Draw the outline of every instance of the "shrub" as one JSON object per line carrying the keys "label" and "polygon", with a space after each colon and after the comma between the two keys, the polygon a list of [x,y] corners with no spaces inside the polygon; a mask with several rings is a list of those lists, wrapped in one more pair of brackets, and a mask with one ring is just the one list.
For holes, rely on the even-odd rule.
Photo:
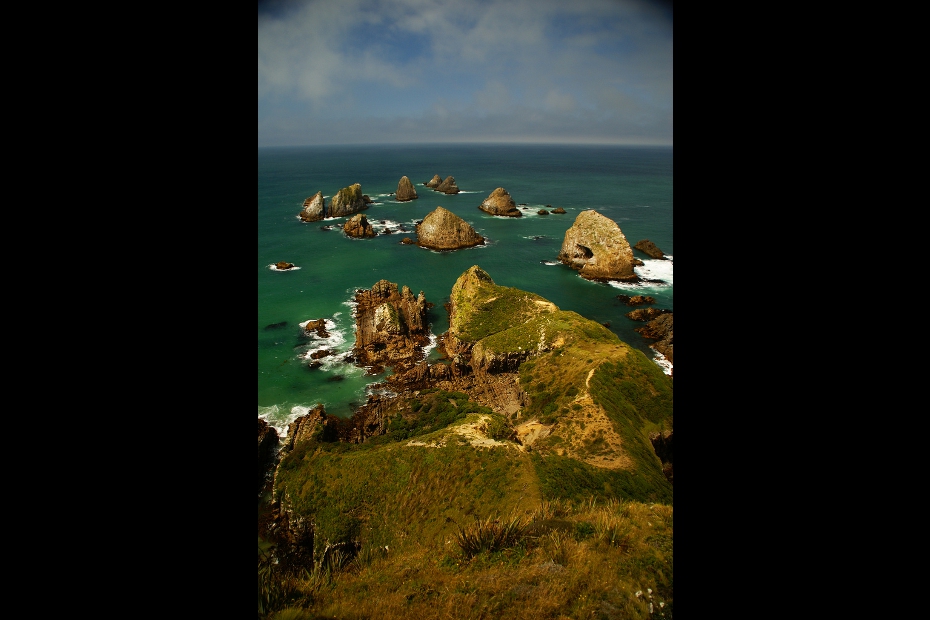
{"label": "shrub", "polygon": [[483,521],[477,520],[471,526],[459,527],[456,536],[456,541],[463,554],[467,558],[471,558],[480,553],[497,551],[514,546],[524,539],[527,523],[520,516],[512,516],[509,520],[503,520],[489,517]]}

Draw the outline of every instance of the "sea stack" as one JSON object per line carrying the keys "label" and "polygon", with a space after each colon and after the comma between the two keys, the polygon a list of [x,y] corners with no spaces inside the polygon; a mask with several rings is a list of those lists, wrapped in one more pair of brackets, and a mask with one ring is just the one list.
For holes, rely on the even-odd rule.
{"label": "sea stack", "polygon": [[343,227],[344,234],[349,237],[362,238],[369,238],[377,236],[373,227],[364,214],[359,213],[355,215],[346,222]]}
{"label": "sea stack", "polygon": [[517,207],[515,202],[505,188],[498,187],[479,205],[479,209],[492,215],[512,217],[521,217],[522,213]]}
{"label": "sea stack", "polygon": [[357,183],[341,189],[331,198],[329,206],[326,212],[326,217],[341,217],[353,214],[368,208],[368,204],[372,200],[361,193],[361,187],[359,183]]}
{"label": "sea stack", "polygon": [[557,257],[559,261],[578,271],[584,279],[599,281],[613,280],[628,281],[638,281],[639,277],[634,272],[634,259],[632,249],[617,223],[594,210],[585,210],[580,212],[572,226],[566,231],[562,246]]}
{"label": "sea stack", "polygon": [[407,176],[403,176],[399,181],[395,195],[396,200],[405,202],[406,201],[410,201],[418,198],[415,188]]}
{"label": "sea stack", "polygon": [[416,227],[416,231],[418,239],[417,245],[434,250],[453,250],[471,247],[484,244],[485,240],[481,235],[477,234],[472,226],[455,214],[438,205],[435,210],[428,214]]}
{"label": "sea stack", "polygon": [[324,219],[324,203],[322,191],[318,191],[315,195],[306,199],[303,204],[303,208],[299,215],[300,219],[305,222],[311,222]]}

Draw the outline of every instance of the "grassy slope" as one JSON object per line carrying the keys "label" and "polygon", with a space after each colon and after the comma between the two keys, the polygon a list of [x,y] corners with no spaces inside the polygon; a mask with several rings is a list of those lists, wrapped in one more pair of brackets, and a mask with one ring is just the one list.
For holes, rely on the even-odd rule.
{"label": "grassy slope", "polygon": [[[462,340],[481,340],[485,349],[501,352],[530,347],[548,349],[520,366],[520,380],[531,401],[520,416],[555,424],[568,419],[583,397],[607,416],[632,466],[604,470],[553,449],[563,439],[557,432],[530,452],[507,442],[490,448],[473,446],[451,430],[492,412],[460,395],[425,390],[402,419],[396,418],[389,436],[361,445],[310,443],[297,448],[281,462],[276,490],[298,511],[315,517],[318,550],[327,542],[356,539],[363,548],[357,560],[339,570],[325,588],[306,579],[296,584],[292,602],[316,613],[341,617],[583,617],[649,617],[647,595],[655,597],[652,617],[672,617],[672,490],[648,441],[648,432],[672,427],[672,385],[657,366],[605,328],[572,312],[562,312],[537,295],[497,285],[482,271],[467,290],[455,291],[456,316],[451,327]],[[505,550],[465,557],[456,542],[456,535],[480,519],[519,517],[530,534]],[[406,445],[410,438],[440,447]],[[493,414],[498,427],[507,422]]]}

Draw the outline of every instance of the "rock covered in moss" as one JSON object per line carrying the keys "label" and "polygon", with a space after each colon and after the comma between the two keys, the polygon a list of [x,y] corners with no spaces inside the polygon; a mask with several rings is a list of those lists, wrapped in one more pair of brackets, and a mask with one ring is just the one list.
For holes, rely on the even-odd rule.
{"label": "rock covered in moss", "polygon": [[330,203],[326,211],[326,217],[341,217],[351,215],[360,211],[368,208],[368,204],[371,202],[370,198],[366,200],[367,196],[363,195],[361,191],[361,186],[358,182],[354,184],[341,189],[331,198]]}

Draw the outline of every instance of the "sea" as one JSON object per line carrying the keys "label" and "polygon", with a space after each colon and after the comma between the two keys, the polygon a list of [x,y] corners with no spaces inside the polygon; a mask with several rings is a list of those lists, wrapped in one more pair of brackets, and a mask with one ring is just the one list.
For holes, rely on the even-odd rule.
{"label": "sea", "polygon": [[[382,278],[405,287],[434,304],[428,315],[434,342],[424,355],[436,360],[435,337],[449,329],[446,305],[456,279],[474,264],[486,271],[496,284],[534,292],[560,307],[606,325],[624,342],[641,351],[670,375],[672,366],[634,329],[645,324],[624,316],[632,310],[617,295],[649,295],[656,299],[654,307],[673,311],[673,147],[516,144],[420,144],[258,148],[258,247],[257,258],[258,414],[285,437],[289,423],[320,403],[328,414],[346,418],[374,392],[390,371],[374,376],[342,359],[354,346],[354,295],[358,289],[370,289]],[[566,232],[581,211],[592,209],[616,222],[631,246],[647,238],[665,253],[665,261],[634,250],[645,265],[634,268],[642,283],[590,282],[556,259]],[[306,223],[298,217],[305,199],[321,191],[326,205],[340,189],[356,183],[373,202],[363,212],[378,234],[375,238],[353,239],[341,232],[347,216]],[[440,205],[468,222],[486,241],[484,246],[441,253],[400,242],[405,236],[416,241],[415,224]],[[506,189],[524,214],[518,218],[491,216],[477,208],[498,186]],[[452,196],[439,193],[423,185],[434,177],[453,177],[461,192]],[[408,176],[419,196],[415,201],[398,202],[393,195],[402,176]],[[305,334],[303,324],[325,318],[328,338]],[[538,211],[564,208],[565,214],[538,215]],[[275,269],[279,260],[296,265],[285,271]],[[321,365],[311,367],[315,352]]]}

